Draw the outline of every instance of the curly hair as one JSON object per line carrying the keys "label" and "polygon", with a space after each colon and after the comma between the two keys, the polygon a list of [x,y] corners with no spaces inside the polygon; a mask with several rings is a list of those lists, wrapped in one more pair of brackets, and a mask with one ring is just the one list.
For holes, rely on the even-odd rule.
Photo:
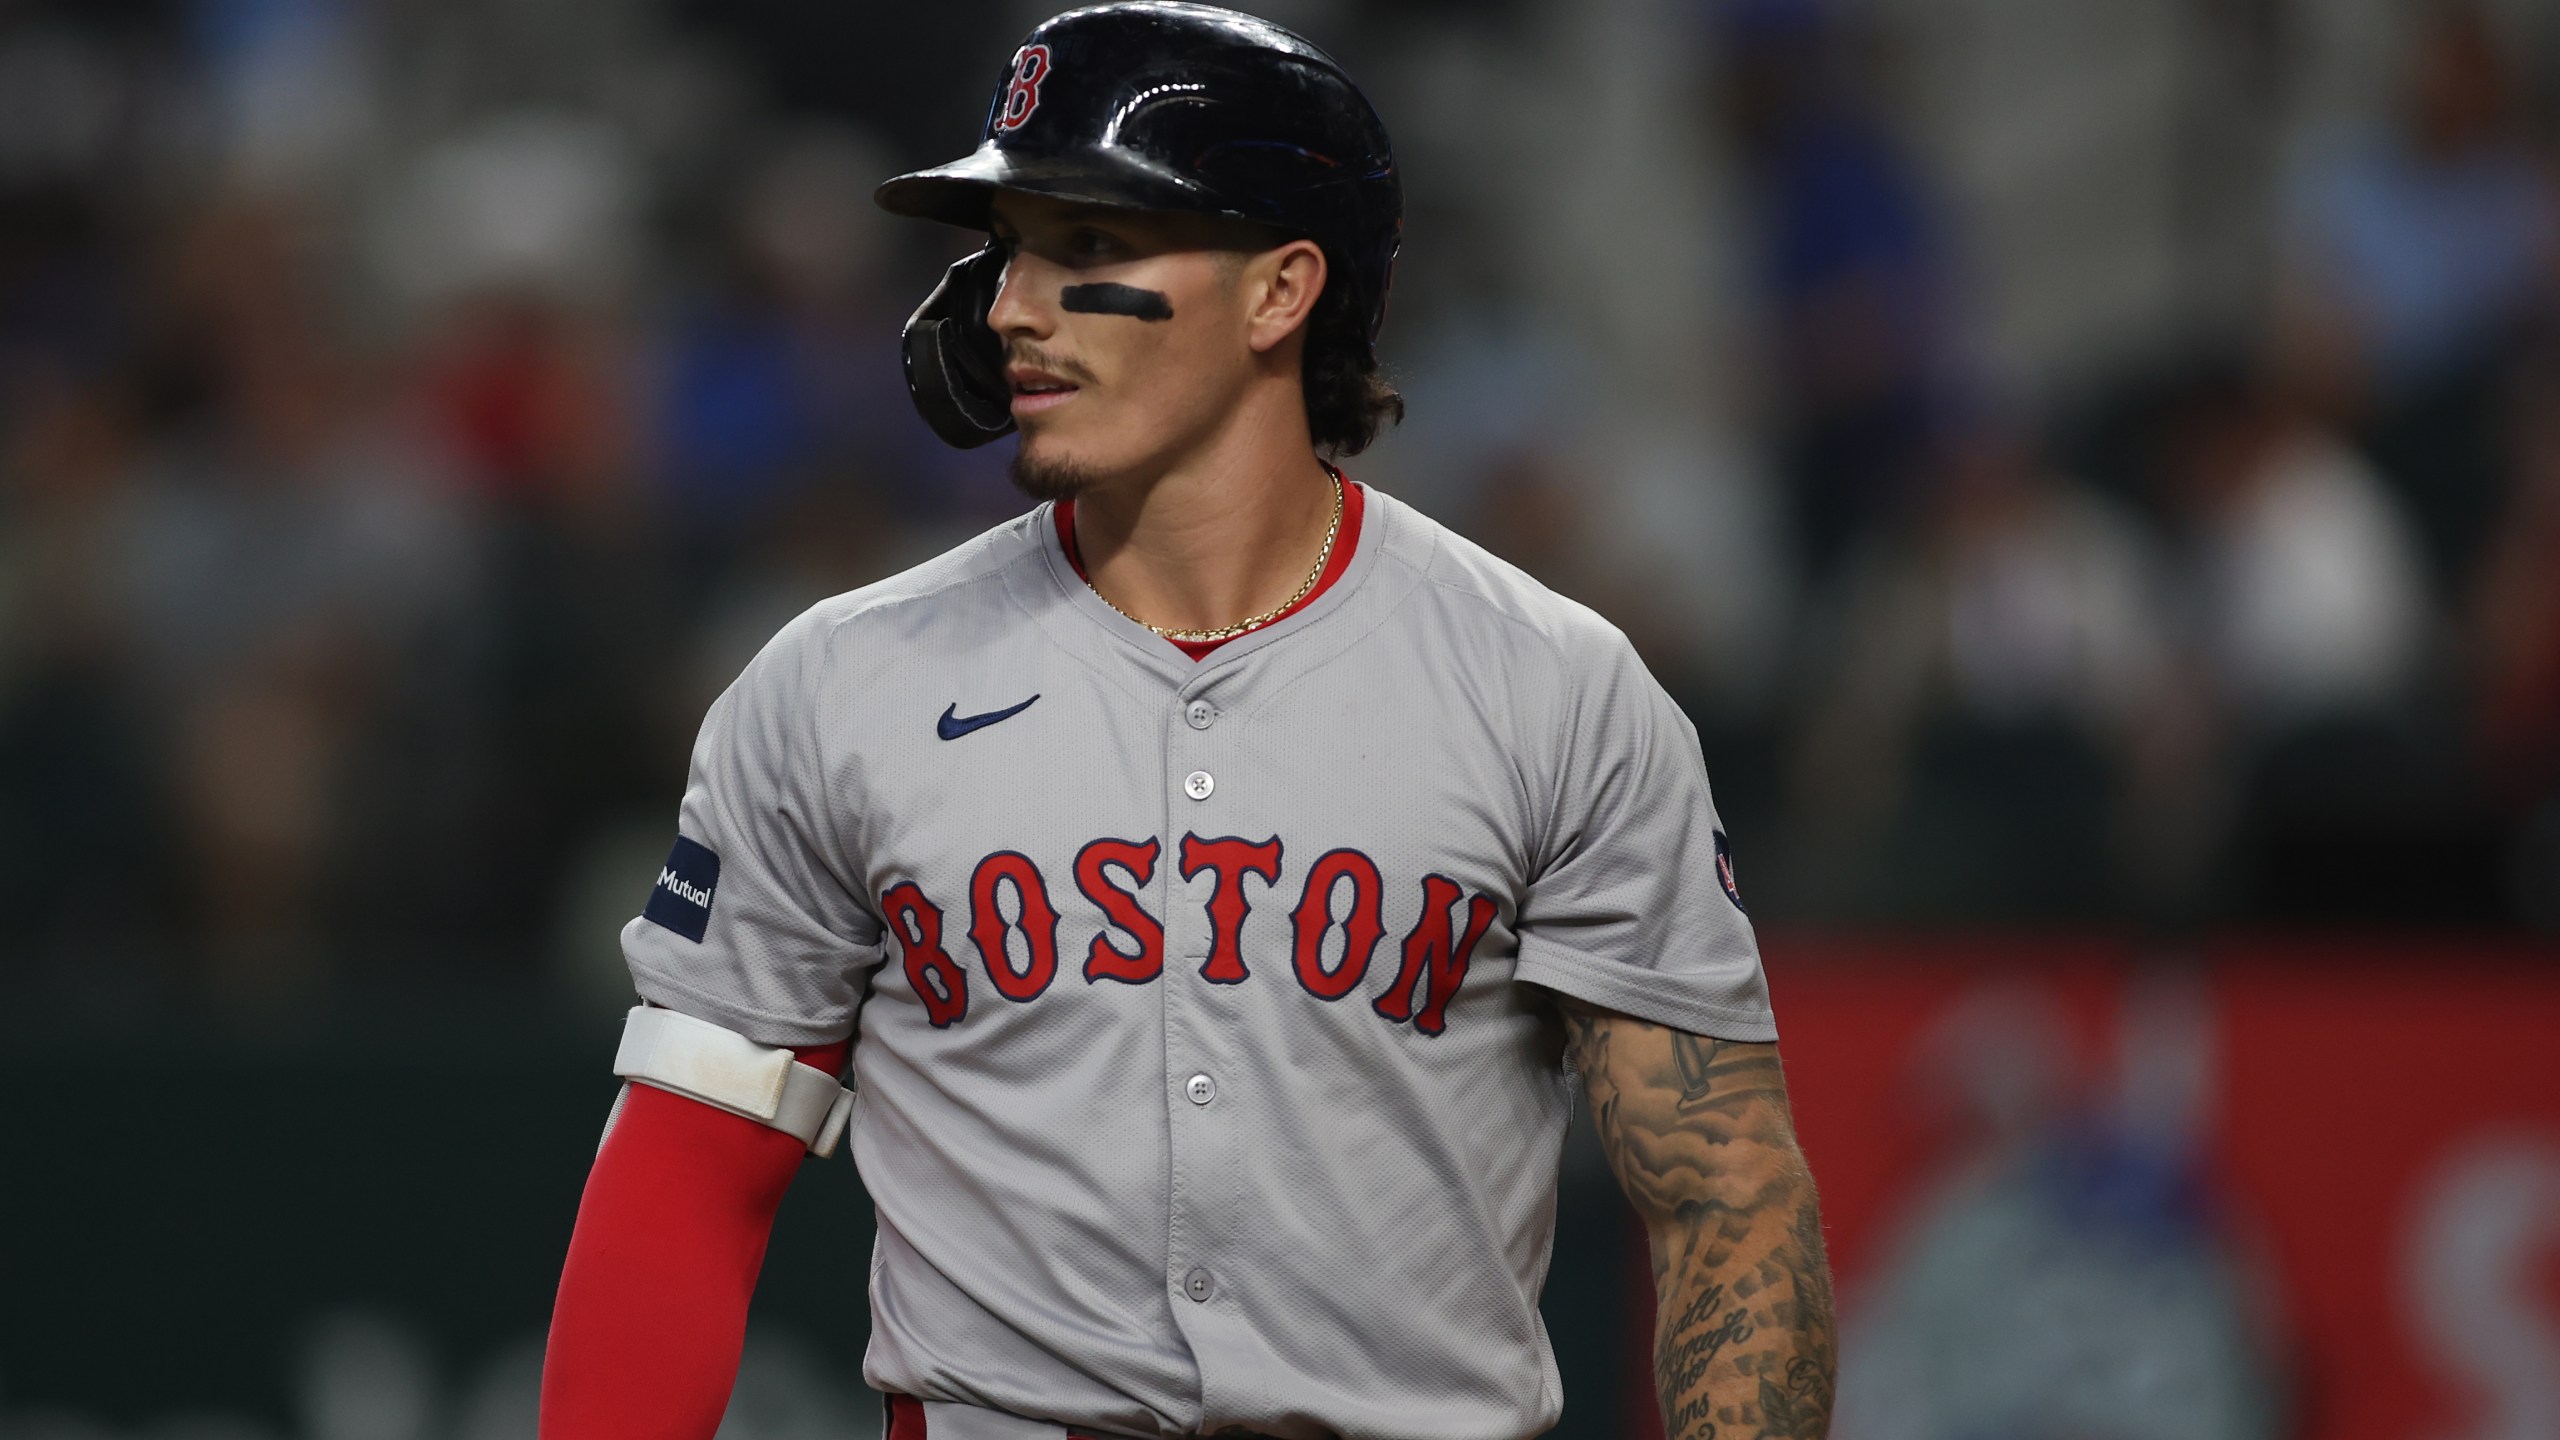
{"label": "curly hair", "polygon": [[1319,299],[1303,354],[1302,377],[1305,407],[1311,433],[1318,449],[1335,458],[1357,455],[1373,443],[1384,428],[1402,421],[1405,401],[1380,370],[1354,307],[1350,287],[1329,285]]}

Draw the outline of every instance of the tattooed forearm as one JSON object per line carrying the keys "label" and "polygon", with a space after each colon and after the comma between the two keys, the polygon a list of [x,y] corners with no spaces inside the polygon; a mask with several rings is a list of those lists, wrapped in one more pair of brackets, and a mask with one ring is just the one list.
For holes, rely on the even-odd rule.
{"label": "tattooed forearm", "polygon": [[1722,1042],[1684,1032],[1669,1031],[1673,1057],[1681,1080],[1681,1100],[1684,1105],[1693,1105],[1705,1099],[1711,1088],[1710,1066]]}
{"label": "tattooed forearm", "polygon": [[1756,1440],[1760,1437],[1824,1437],[1828,1430],[1837,1359],[1832,1299],[1813,1183],[1795,1142],[1775,1046],[1720,1041],[1566,1003],[1564,1014],[1603,1148],[1630,1199],[1648,1226],[1658,1296],[1655,1373],[1668,1440]]}

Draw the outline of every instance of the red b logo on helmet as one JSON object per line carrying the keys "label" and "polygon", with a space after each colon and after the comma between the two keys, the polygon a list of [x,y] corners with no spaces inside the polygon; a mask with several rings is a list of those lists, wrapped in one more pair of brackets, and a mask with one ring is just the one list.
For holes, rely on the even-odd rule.
{"label": "red b logo on helmet", "polygon": [[999,132],[1013,131],[1027,121],[1039,104],[1039,88],[1050,69],[1050,49],[1045,45],[1031,45],[1023,48],[1016,58],[1009,83],[995,117],[992,129]]}

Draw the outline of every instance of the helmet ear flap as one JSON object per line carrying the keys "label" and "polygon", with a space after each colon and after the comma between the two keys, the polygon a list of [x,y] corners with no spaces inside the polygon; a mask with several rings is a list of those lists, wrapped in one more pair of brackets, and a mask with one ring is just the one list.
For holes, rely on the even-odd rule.
{"label": "helmet ear flap", "polygon": [[918,413],[942,440],[957,448],[976,448],[1014,431],[1009,384],[1003,379],[1004,346],[987,321],[1001,283],[1007,256],[992,245],[952,264],[903,328],[901,336],[906,381]]}

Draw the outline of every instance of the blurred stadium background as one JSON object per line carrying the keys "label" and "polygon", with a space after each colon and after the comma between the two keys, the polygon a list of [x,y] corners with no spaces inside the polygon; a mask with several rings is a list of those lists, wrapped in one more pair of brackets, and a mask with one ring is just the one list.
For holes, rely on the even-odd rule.
{"label": "blurred stadium background", "polygon": [[[1825,1187],[1847,1320],[1842,1437],[2550,1440],[2560,1436],[2560,11],[2543,0],[1270,0],[1365,79],[1400,142],[1411,215],[1385,351],[1413,418],[1352,468],[1612,616],[1698,721],[1768,956],[1808,1150]],[[944,451],[907,408],[893,332],[962,240],[876,215],[870,186],[967,144],[1013,38],[1048,11],[1011,0],[8,0],[0,29],[0,1436],[52,1440],[501,1440],[531,1436],[540,1339],[628,997],[613,939],[656,873],[702,708],[783,618],[1013,514],[1002,454]],[[858,1374],[869,1211],[842,1162],[808,1169],[774,1244],[730,1439],[869,1435],[877,1423]],[[1594,1156],[1574,1154],[1550,1299],[1574,1436],[1652,1435],[1638,1241]]]}

